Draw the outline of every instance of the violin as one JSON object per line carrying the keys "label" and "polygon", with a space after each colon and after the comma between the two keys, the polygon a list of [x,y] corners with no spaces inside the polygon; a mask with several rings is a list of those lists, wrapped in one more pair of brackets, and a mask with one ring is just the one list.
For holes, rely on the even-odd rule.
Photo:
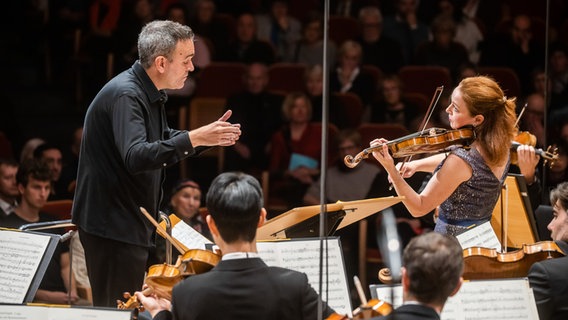
{"label": "violin", "polygon": [[[529,145],[535,147],[537,141],[536,136],[527,131],[522,131],[517,134],[512,143],[511,148],[515,152],[520,145]],[[539,148],[535,148],[535,152],[545,160],[545,165],[547,162],[549,167],[552,167],[557,159],[558,159],[557,148],[553,148],[552,146],[549,146],[546,151]],[[518,160],[517,153],[513,152],[511,155],[511,164],[518,165]]]}
{"label": "violin", "polygon": [[[475,139],[475,132],[470,126],[458,129],[452,130],[441,128],[431,128],[424,131],[415,133],[390,141],[386,143],[390,152],[394,158],[400,158],[420,154],[442,152],[446,151],[451,146],[469,146]],[[344,162],[347,167],[352,168],[358,165],[362,160],[367,158],[372,152],[382,148],[382,144],[367,148],[354,156],[348,155],[344,158]]]}
{"label": "violin", "polygon": [[498,253],[494,248],[472,247],[463,250],[464,264],[464,269],[463,278],[469,280],[526,277],[530,268],[534,263],[542,260],[560,257],[565,255],[555,242],[551,241],[543,241],[528,245],[524,244],[522,249],[504,253]]}
{"label": "violin", "polygon": [[[146,296],[152,294],[156,294],[160,297],[171,301],[172,288],[178,283],[187,277],[193,275],[207,272],[213,268],[221,259],[220,255],[210,251],[199,249],[192,249],[179,256],[175,265],[170,265],[166,263],[153,265],[149,267],[145,281],[145,283],[148,287],[141,292]],[[142,309],[135,295],[126,292],[122,295],[128,301],[117,300],[117,309]]]}

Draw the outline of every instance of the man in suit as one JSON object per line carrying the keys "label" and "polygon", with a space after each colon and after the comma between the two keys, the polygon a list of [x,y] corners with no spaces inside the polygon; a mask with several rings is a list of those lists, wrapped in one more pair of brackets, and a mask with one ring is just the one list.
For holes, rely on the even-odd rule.
{"label": "man in suit", "polygon": [[[546,260],[538,262],[532,265],[528,274],[530,286],[533,290],[538,310],[540,320],[557,319],[568,319],[568,277],[566,277],[566,270],[568,270],[568,256],[559,258]],[[568,253],[568,215],[567,211],[568,205],[568,182],[563,182],[550,192],[550,202],[553,207],[553,218],[547,228],[551,231],[551,237],[558,245],[564,253]]]}
{"label": "man in suit", "polygon": [[[207,207],[210,214],[206,219],[214,240],[223,254],[222,260],[211,271],[190,277],[173,288],[171,310],[169,301],[152,296],[146,297],[140,292],[136,293],[137,298],[151,314],[154,320],[173,319],[179,320],[198,319],[317,319],[319,296],[310,285],[305,274],[283,268],[267,266],[258,255],[256,245],[256,228],[264,223],[266,216],[266,211],[263,207],[261,187],[257,179],[244,173],[228,172],[220,175],[213,181],[206,198]],[[328,316],[334,311],[322,302],[323,318]],[[211,301],[221,307],[211,307]]]}
{"label": "man in suit", "polygon": [[434,232],[430,232],[413,238],[404,250],[402,274],[403,299],[404,303],[387,316],[378,319],[416,320],[421,319],[440,319],[440,315],[447,298],[457,293],[462,283],[463,263],[462,248],[454,237]]}

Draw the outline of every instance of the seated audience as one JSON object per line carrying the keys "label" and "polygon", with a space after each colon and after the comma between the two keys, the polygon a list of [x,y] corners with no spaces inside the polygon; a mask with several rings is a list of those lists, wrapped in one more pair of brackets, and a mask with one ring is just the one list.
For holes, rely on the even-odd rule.
{"label": "seated audience", "polygon": [[288,0],[271,0],[269,13],[257,15],[256,18],[258,27],[257,30],[257,35],[259,39],[270,42],[276,50],[277,61],[289,61],[293,55],[296,42],[301,38],[301,23],[294,17],[290,15],[289,11]]}
{"label": "seated audience", "polygon": [[362,64],[368,64],[376,66],[386,74],[397,73],[404,63],[404,58],[400,44],[393,39],[383,34],[383,18],[380,10],[374,6],[368,6],[361,9],[359,13],[359,21],[361,29],[361,36],[357,40],[361,46],[363,53]]}
{"label": "seated audience", "polygon": [[[306,92],[311,101],[313,111],[312,114],[312,121],[317,122],[321,122],[322,118],[323,102],[323,69],[321,65],[314,65],[314,66],[307,68],[304,76],[305,82]],[[330,94],[328,98],[328,118],[330,123],[334,124],[337,128],[342,129],[348,126],[347,108],[342,103],[335,95]]]}
{"label": "seated audience", "polygon": [[[45,213],[41,212],[41,208],[46,204],[51,189],[52,171],[43,161],[31,160],[22,164],[18,170],[17,177],[18,189],[21,195],[21,200],[14,212],[7,217],[0,220],[0,226],[10,228],[18,228],[23,225],[33,223],[52,221],[58,220]],[[57,247],[54,253],[34,298],[34,302],[61,304],[73,304],[82,303],[77,295],[75,279],[71,272],[70,266],[69,247],[66,242],[60,242]],[[59,228],[57,229],[49,229],[46,231],[61,235],[64,234],[64,230]]]}
{"label": "seated audience", "polygon": [[[215,241],[223,255],[222,259],[211,271],[189,277],[174,287],[171,301],[159,298],[154,295],[146,297],[140,292],[135,293],[138,299],[150,313],[154,320],[163,319],[183,320],[188,319],[315,319],[328,317],[334,311],[322,301],[322,314],[318,314],[318,295],[308,282],[306,274],[282,268],[267,266],[258,255],[256,245],[256,230],[266,220],[266,211],[263,207],[263,198],[262,189],[257,179],[242,173],[226,172],[215,178],[207,194],[206,204],[210,214],[207,218],[207,223]],[[211,307],[212,300],[220,307]]]}
{"label": "seated audience", "polygon": [[266,169],[268,165],[268,158],[267,149],[272,135],[282,125],[281,109],[283,97],[279,95],[266,91],[269,80],[268,69],[266,65],[259,63],[254,63],[249,65],[243,79],[245,83],[245,91],[236,94],[228,98],[227,109],[232,109],[232,120],[236,123],[240,123],[243,128],[247,128],[233,147],[225,148],[225,166],[226,170],[253,171],[261,171]]}
{"label": "seated audience", "polygon": [[15,207],[18,205],[19,193],[16,181],[16,176],[18,169],[19,164],[15,160],[0,158],[0,220],[14,212]]}
{"label": "seated audience", "polygon": [[329,82],[330,90],[333,92],[352,92],[359,96],[364,106],[368,105],[372,100],[374,93],[375,82],[372,76],[361,71],[361,63],[363,51],[360,44],[351,40],[346,40],[341,46],[339,50],[338,63],[336,69],[331,72]]}
{"label": "seated audience", "polygon": [[305,94],[298,92],[294,92],[287,95],[282,107],[282,111],[287,123],[272,136],[269,168],[271,175],[271,192],[281,195],[287,202],[290,209],[302,205],[302,199],[307,189],[314,181],[319,173],[319,160],[321,156],[321,126],[311,122],[312,108],[309,98]]}

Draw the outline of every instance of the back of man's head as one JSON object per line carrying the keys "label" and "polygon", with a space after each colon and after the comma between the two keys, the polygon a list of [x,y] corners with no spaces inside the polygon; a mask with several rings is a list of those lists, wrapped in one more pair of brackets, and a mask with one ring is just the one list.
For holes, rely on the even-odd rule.
{"label": "back of man's head", "polygon": [[434,232],[430,232],[423,235],[418,236],[412,239],[405,249],[403,256],[403,266],[406,270],[406,276],[408,279],[408,294],[419,302],[443,306],[448,297],[453,293],[459,284],[463,271],[463,255],[461,246],[454,237]]}
{"label": "back of man's head", "polygon": [[221,236],[225,242],[230,243],[241,241],[251,242],[255,239],[256,231],[260,216],[261,209],[263,208],[263,198],[262,189],[257,179],[247,174],[238,172],[227,172],[219,175],[213,181],[206,196],[207,208],[217,227]]}

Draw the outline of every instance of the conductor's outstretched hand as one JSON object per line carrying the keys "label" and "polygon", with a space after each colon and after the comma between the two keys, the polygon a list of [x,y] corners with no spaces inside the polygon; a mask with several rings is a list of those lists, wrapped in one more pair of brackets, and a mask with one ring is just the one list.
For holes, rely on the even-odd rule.
{"label": "conductor's outstretched hand", "polygon": [[218,120],[207,125],[200,127],[189,132],[190,141],[191,141],[194,147],[199,146],[229,146],[234,145],[241,135],[240,124],[232,124],[227,121],[232,114],[232,110],[227,110]]}

